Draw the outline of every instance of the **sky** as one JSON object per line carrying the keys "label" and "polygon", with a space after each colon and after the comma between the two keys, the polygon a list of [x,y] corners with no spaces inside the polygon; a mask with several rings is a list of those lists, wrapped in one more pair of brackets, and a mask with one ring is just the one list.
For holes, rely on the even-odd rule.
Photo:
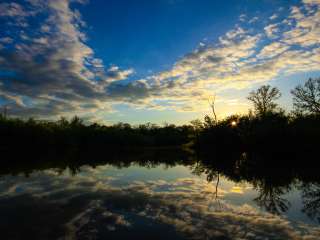
{"label": "sky", "polygon": [[108,124],[123,122],[134,124],[149,122],[161,124],[165,123],[184,124],[210,113],[209,101],[215,96],[216,111],[219,118],[234,114],[245,114],[252,106],[246,98],[251,91],[264,84],[269,84],[280,89],[282,96],[277,103],[289,112],[292,108],[292,98],[290,90],[309,79],[320,76],[320,0],[294,0],[290,1],[274,0],[232,0],[228,1],[194,0],[107,0],[0,0],[0,108],[7,108],[8,116],[54,120],[64,116],[68,118],[77,115],[87,121]]}

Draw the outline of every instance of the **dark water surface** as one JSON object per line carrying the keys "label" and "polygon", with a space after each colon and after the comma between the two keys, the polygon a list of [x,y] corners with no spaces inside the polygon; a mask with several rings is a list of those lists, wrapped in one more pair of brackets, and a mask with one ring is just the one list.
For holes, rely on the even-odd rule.
{"label": "dark water surface", "polygon": [[276,170],[269,172],[270,178],[251,176],[247,171],[244,177],[236,170],[231,173],[207,165],[198,160],[183,160],[179,159],[164,161],[147,157],[143,159],[131,155],[128,161],[114,159],[97,164],[67,165],[63,167],[46,164],[32,168],[22,168],[15,171],[2,171],[0,179],[0,221],[1,239],[201,239],[320,239],[319,213],[320,203],[320,184],[316,181],[289,178],[284,170],[282,174],[277,174]]}

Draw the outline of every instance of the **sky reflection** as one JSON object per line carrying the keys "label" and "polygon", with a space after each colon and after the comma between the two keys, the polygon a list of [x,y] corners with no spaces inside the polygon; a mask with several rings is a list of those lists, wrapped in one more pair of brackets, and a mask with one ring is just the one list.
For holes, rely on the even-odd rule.
{"label": "sky reflection", "polygon": [[61,174],[54,170],[33,173],[28,179],[23,176],[5,176],[0,178],[0,209],[2,213],[0,217],[0,226],[5,239],[18,239],[25,235],[38,239],[56,239],[63,236],[67,239],[102,239],[106,237],[113,239],[120,239],[136,237],[146,239],[151,236],[157,236],[157,239],[256,239],[260,238],[273,239],[317,239],[320,235],[320,229],[316,222],[306,221],[306,216],[300,212],[302,205],[296,190],[286,196],[291,203],[291,208],[286,215],[277,215],[269,213],[258,207],[253,200],[259,195],[249,183],[236,184],[221,176],[218,188],[218,197],[215,198],[216,187],[214,182],[207,182],[206,177],[193,175],[190,168],[181,166],[165,169],[163,165],[150,169],[134,166],[128,168],[120,169],[106,165],[94,168],[82,167],[81,172],[75,176],[66,171]]}

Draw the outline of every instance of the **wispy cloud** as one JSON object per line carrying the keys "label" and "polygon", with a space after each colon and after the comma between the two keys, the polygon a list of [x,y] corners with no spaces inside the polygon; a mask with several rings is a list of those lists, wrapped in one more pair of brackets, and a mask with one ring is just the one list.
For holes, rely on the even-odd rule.
{"label": "wispy cloud", "polygon": [[[52,1],[29,1],[28,7],[31,14],[27,14],[18,3],[3,3],[0,7],[4,9],[1,16],[11,17],[7,23],[15,26],[15,22],[20,17],[36,16],[43,19],[40,24],[22,32],[20,26],[15,29],[21,33],[14,41],[5,41],[9,43],[0,51],[0,63],[1,69],[12,72],[11,76],[2,77],[1,91],[6,93],[6,99],[17,95],[28,103],[26,108],[21,108],[22,104],[10,106],[13,114],[23,115],[29,113],[45,116],[49,116],[57,114],[78,113],[104,108],[104,102],[107,98],[104,89],[110,81],[125,79],[134,70],[122,70],[115,66],[105,71],[102,61],[94,57],[94,51],[85,43],[86,35],[80,28],[85,25],[78,10],[72,10],[68,0],[56,0]],[[2,41],[12,39],[8,36],[1,39]]]}
{"label": "wispy cloud", "polygon": [[279,16],[276,14],[274,14],[268,18],[271,20],[273,20],[277,18]]}
{"label": "wispy cloud", "polygon": [[[0,40],[0,70],[11,74],[1,75],[0,95],[7,103],[12,114],[28,116],[33,114],[44,117],[54,117],[58,115],[79,114],[79,115],[97,113],[102,110],[110,110],[114,104],[127,104],[133,108],[164,109],[172,109],[176,111],[201,111],[207,108],[207,100],[214,91],[218,96],[220,91],[228,89],[241,89],[249,87],[258,82],[265,82],[281,76],[295,73],[320,70],[320,43],[320,2],[315,0],[305,0],[300,6],[292,6],[289,15],[281,18],[275,13],[266,20],[255,17],[250,19],[256,23],[264,24],[262,30],[241,26],[246,16],[241,14],[239,23],[214,42],[202,43],[193,51],[176,61],[170,69],[133,81],[124,81],[135,73],[134,68],[123,69],[115,65],[106,67],[102,59],[97,58],[92,48],[88,45],[85,30],[86,23],[82,20],[80,12],[75,8],[84,1],[57,0],[45,1],[27,1],[22,5],[10,2],[0,3],[0,18],[4,18],[12,30],[4,34]],[[31,21],[34,17],[42,19],[38,24]],[[15,32],[14,36],[9,34]]]}
{"label": "wispy cloud", "polygon": [[[149,82],[153,82],[160,86],[167,86],[163,91],[162,98],[175,95],[177,100],[185,99],[185,105],[194,106],[193,102],[197,103],[198,110],[201,101],[204,105],[208,96],[222,88],[242,88],[251,86],[254,82],[262,82],[269,81],[277,77],[295,73],[319,70],[320,63],[319,54],[320,47],[319,36],[320,26],[319,22],[320,16],[319,1],[305,1],[305,4],[298,7],[292,5],[290,15],[274,23],[275,17],[272,17],[273,23],[267,23],[264,28],[265,31],[260,32],[255,29],[248,29],[238,26],[221,36],[218,43],[202,45],[193,52],[190,53],[175,63],[171,70],[160,73],[149,77]],[[190,91],[199,91],[200,95],[191,97]],[[184,97],[189,94],[189,101]],[[256,17],[253,21],[259,21]],[[240,18],[244,18],[244,14]]]}

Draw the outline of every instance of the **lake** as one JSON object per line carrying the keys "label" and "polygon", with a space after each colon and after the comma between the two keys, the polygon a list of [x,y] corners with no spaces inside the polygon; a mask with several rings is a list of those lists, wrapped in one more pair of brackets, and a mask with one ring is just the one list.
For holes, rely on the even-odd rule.
{"label": "lake", "polygon": [[135,155],[117,157],[97,163],[92,161],[55,166],[53,162],[41,162],[25,168],[20,166],[15,169],[11,166],[10,170],[2,170],[0,180],[0,221],[1,239],[170,239],[320,239],[320,183],[315,180],[288,176],[287,170],[281,169],[282,174],[278,174],[276,168],[269,173],[270,179],[257,170],[258,177],[243,171],[239,166],[231,173],[227,166],[216,167],[198,159],[171,154],[171,158],[166,158],[164,154],[154,153],[143,157]]}

